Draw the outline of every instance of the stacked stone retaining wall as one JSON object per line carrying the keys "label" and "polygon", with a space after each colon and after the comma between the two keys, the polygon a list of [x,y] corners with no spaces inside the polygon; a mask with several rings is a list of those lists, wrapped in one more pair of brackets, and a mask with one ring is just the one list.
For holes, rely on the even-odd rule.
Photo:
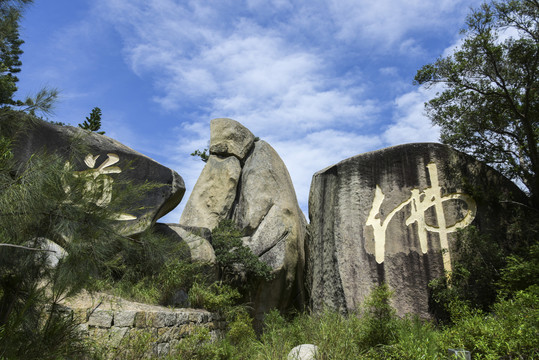
{"label": "stacked stone retaining wall", "polygon": [[189,335],[198,328],[207,328],[212,341],[224,335],[226,327],[226,322],[219,314],[200,309],[178,308],[171,308],[141,304],[123,301],[120,305],[116,304],[112,306],[107,304],[90,307],[79,307],[67,306],[62,309],[77,321],[81,330],[88,336],[90,340],[107,350],[107,353],[113,354],[120,348],[128,351],[135,346],[146,348],[148,357],[173,355],[177,346],[181,340]]}

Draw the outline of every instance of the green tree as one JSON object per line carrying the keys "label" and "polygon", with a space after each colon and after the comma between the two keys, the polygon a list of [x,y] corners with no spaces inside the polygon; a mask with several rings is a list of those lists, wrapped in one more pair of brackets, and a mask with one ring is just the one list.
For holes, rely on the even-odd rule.
{"label": "green tree", "polygon": [[[137,190],[123,183],[125,190],[106,207],[97,206],[91,199],[100,194],[89,193],[100,186],[87,187],[88,178],[77,176],[70,164],[76,163],[68,157],[79,158],[76,143],[72,148],[74,152],[66,158],[44,153],[33,154],[26,162],[16,161],[11,148],[26,128],[41,120],[34,114],[51,112],[57,94],[56,90],[42,90],[34,97],[23,102],[14,99],[18,79],[14,74],[20,71],[21,40],[19,39],[18,24],[23,8],[32,0],[0,0],[0,359],[39,359],[80,358],[81,353],[87,350],[75,323],[60,310],[59,303],[62,298],[76,293],[89,283],[92,276],[102,273],[115,264],[118,254],[140,244],[118,233],[118,226],[113,220],[113,214],[122,212],[146,186]],[[55,244],[61,246],[66,254],[57,257],[62,250],[50,248]],[[116,181],[114,186],[122,188],[122,181]]]}
{"label": "green tree", "polygon": [[[19,29],[19,23],[25,6],[33,3],[33,0],[0,0],[0,119],[7,117],[13,118],[15,114],[11,112],[13,106],[18,107],[24,111],[33,115],[37,112],[47,115],[51,113],[58,94],[57,89],[43,89],[38,92],[35,97],[29,97],[23,101],[14,98],[14,95],[18,88],[16,84],[19,80],[16,75],[21,71],[21,65],[20,56],[23,52],[20,46],[25,42],[20,38]],[[25,116],[22,112],[19,116]]]}
{"label": "green tree", "polygon": [[79,127],[88,130],[99,133],[100,134],[105,134],[105,132],[103,131],[98,131],[101,127],[101,109],[98,107],[94,107],[91,112],[89,117],[86,117],[86,119],[82,124],[78,124]]}
{"label": "green tree", "polygon": [[22,64],[19,58],[22,53],[20,46],[24,43],[19,36],[19,22],[21,15],[21,6],[32,1],[1,1],[0,4],[0,105],[22,105],[20,101],[13,100],[13,95],[17,90],[16,82],[18,81],[16,73],[20,72],[20,67]]}
{"label": "green tree", "polygon": [[[81,199],[77,191],[65,192],[64,185],[69,184],[73,189],[82,190],[80,180],[75,178],[72,170],[65,166],[65,162],[56,156],[36,154],[20,168],[14,161],[10,148],[10,140],[2,137],[2,145],[0,172],[0,290],[0,356],[8,358],[38,358],[43,354],[57,354],[58,347],[42,340],[50,336],[52,342],[56,342],[60,349],[67,344],[57,336],[59,335],[72,342],[76,336],[73,325],[63,321],[57,310],[58,301],[64,296],[76,292],[92,272],[92,268],[103,259],[104,248],[98,244],[104,242],[104,234],[98,235],[104,227],[110,226],[100,221],[98,213],[102,210]],[[61,244],[70,254],[53,267],[51,262],[49,241]],[[81,342],[73,341],[74,347]],[[96,246],[95,251],[89,246]],[[80,236],[84,237],[86,244]]]}
{"label": "green tree", "polygon": [[[64,316],[59,305],[62,300],[93,284],[94,279],[123,277],[135,261],[148,272],[161,267],[164,249],[169,254],[170,246],[158,247],[156,243],[146,242],[147,237],[133,238],[122,234],[115,215],[133,207],[138,195],[157,186],[152,184],[134,185],[121,179],[115,179],[112,190],[113,194],[111,201],[105,208],[95,201],[103,194],[97,178],[80,176],[71,165],[88,152],[83,149],[77,149],[77,143],[72,145],[73,153],[68,158],[55,154],[35,153],[26,162],[16,161],[11,149],[19,134],[24,132],[25,126],[19,126],[20,122],[41,121],[30,116],[19,117],[20,111],[11,110],[15,118],[1,119],[0,123],[10,122],[14,128],[10,137],[0,137],[0,358],[35,359],[80,358],[80,353],[86,350],[75,323]],[[88,183],[93,181],[97,182],[93,186]]]}
{"label": "green tree", "polygon": [[240,288],[251,285],[256,280],[263,279],[268,280],[272,280],[272,272],[271,267],[259,259],[248,247],[243,244],[241,230],[239,230],[233,220],[222,220],[212,231],[212,245],[215,250],[216,259],[220,275],[220,280],[228,284],[234,285]]}
{"label": "green tree", "polygon": [[539,131],[539,0],[505,0],[485,4],[471,12],[466,21],[466,29],[462,30],[465,36],[461,45],[451,54],[421,68],[415,76],[415,84],[430,86],[443,83],[443,90],[426,104],[427,113],[433,123],[441,127],[441,141],[471,154],[493,166],[509,177],[523,183],[528,190],[535,208],[539,208],[539,154],[537,142]]}

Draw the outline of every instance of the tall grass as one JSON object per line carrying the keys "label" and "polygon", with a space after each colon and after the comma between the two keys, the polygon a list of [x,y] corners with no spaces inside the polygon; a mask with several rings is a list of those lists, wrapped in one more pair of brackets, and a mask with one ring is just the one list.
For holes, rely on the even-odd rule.
{"label": "tall grass", "polygon": [[384,285],[373,291],[370,297],[356,313],[345,315],[329,310],[316,314],[297,314],[288,319],[276,311],[271,311],[265,316],[263,333],[257,338],[250,328],[251,320],[243,314],[234,318],[230,326],[230,330],[225,338],[211,343],[207,333],[195,333],[192,338],[181,341],[180,353],[167,359],[230,359],[275,360],[286,359],[291,349],[300,344],[316,344],[319,348],[317,359],[326,360],[372,359],[377,360],[387,359],[422,360],[451,359],[448,355],[448,348],[464,348],[472,353],[472,359],[539,359],[539,287],[535,286],[519,292],[510,300],[498,300],[492,313],[487,314],[479,310],[474,310],[463,303],[452,305],[456,320],[453,324],[440,327],[416,317],[398,318],[388,305],[391,294]]}

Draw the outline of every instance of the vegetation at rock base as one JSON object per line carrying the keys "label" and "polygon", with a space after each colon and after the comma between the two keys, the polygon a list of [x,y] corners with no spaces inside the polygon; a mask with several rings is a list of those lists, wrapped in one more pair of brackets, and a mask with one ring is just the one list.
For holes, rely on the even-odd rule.
{"label": "vegetation at rock base", "polygon": [[[539,354],[539,338],[537,334],[539,327],[539,286],[535,285],[515,293],[512,299],[498,299],[493,312],[487,313],[470,308],[466,303],[450,303],[448,307],[455,324],[440,327],[431,322],[410,316],[402,318],[396,316],[390,306],[391,293],[384,284],[374,289],[366,301],[354,314],[344,315],[331,311],[325,311],[318,315],[295,314],[285,317],[276,310],[271,311],[265,316],[263,333],[257,338],[252,330],[250,318],[240,311],[231,320],[227,334],[224,338],[211,341],[209,330],[203,327],[198,328],[189,336],[181,341],[175,349],[176,353],[164,358],[168,360],[177,359],[240,359],[267,360],[286,359],[291,349],[300,344],[315,344],[319,347],[318,359],[369,359],[373,360],[394,359],[449,359],[448,348],[462,348],[471,352],[473,359],[536,359]],[[131,351],[132,358],[139,358]],[[148,349],[141,347],[141,352]]]}
{"label": "vegetation at rock base", "polygon": [[240,288],[249,286],[248,282],[255,282],[260,279],[271,280],[272,276],[270,267],[256,256],[248,247],[243,244],[241,232],[232,220],[222,220],[217,227],[212,230],[212,246],[214,246],[217,263],[219,268],[220,280]]}

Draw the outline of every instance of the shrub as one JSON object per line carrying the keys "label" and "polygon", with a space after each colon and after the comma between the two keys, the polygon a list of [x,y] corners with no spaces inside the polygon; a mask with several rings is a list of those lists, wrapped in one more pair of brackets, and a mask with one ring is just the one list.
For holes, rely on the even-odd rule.
{"label": "shrub", "polygon": [[226,342],[218,341],[220,342],[212,342],[208,327],[196,327],[190,335],[180,341],[178,345],[174,350],[175,356],[173,357],[179,359],[202,360],[210,360],[231,359],[230,355],[233,350]]}
{"label": "shrub", "polygon": [[210,311],[218,311],[223,312],[229,309],[241,296],[237,289],[234,288],[229,285],[219,282],[213,283],[208,286],[206,284],[195,282],[189,292],[189,301],[192,307],[197,307],[206,309]]}
{"label": "shrub", "polygon": [[530,246],[525,256],[512,255],[507,258],[507,266],[501,270],[501,277],[498,285],[501,293],[504,297],[508,297],[515,292],[526,289],[533,285],[537,285],[539,278],[539,242]]}
{"label": "shrub", "polygon": [[245,308],[240,306],[236,306],[230,310],[227,314],[228,327],[227,338],[230,342],[232,344],[236,346],[243,346],[256,339],[256,335],[253,328],[253,320],[248,313]]}
{"label": "shrub", "polygon": [[243,244],[241,232],[232,220],[222,220],[217,227],[212,230],[212,244],[214,248],[221,281],[235,286],[240,288],[244,288],[257,279],[271,280],[272,276],[270,267],[256,256],[248,247]]}
{"label": "shrub", "polygon": [[501,300],[494,304],[493,310],[490,314],[474,309],[460,303],[458,316],[453,316],[455,320],[454,326],[447,328],[441,333],[443,348],[464,348],[472,352],[475,359],[511,359],[515,358],[522,359],[532,359],[539,356],[539,339],[536,334],[539,327],[539,286],[535,285],[526,290],[517,292],[513,299]]}
{"label": "shrub", "polygon": [[397,335],[396,320],[396,313],[390,304],[390,300],[392,293],[386,283],[374,288],[369,296],[365,301],[362,312],[363,332],[364,332],[363,339],[364,344],[369,347],[373,346],[389,344],[395,340]]}
{"label": "shrub", "polygon": [[105,290],[119,296],[133,300],[152,304],[169,305],[175,290],[182,289],[187,292],[194,281],[203,277],[202,265],[191,263],[186,249],[187,245],[174,243],[164,236],[148,230],[139,237],[137,242],[130,243],[118,249],[96,275],[90,290]]}

